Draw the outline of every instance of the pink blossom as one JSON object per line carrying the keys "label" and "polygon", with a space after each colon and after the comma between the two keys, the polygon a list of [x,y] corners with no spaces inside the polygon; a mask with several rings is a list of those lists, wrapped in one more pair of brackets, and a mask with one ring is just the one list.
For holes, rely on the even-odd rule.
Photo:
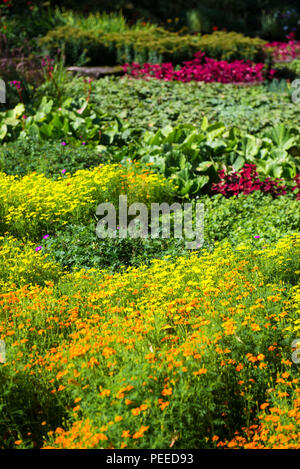
{"label": "pink blossom", "polygon": [[[145,63],[142,65],[135,63],[123,65],[124,72],[135,78],[154,78],[166,81],[177,81],[186,82],[195,81],[228,83],[259,82],[263,81],[265,77],[264,69],[265,65],[261,63],[256,64],[250,61],[236,60],[230,63],[226,61],[218,61],[214,59],[206,57],[204,53],[200,51],[195,54],[195,58],[190,61],[185,61],[179,70],[175,70],[172,63],[155,64]],[[271,75],[275,73],[275,71],[271,71]]]}

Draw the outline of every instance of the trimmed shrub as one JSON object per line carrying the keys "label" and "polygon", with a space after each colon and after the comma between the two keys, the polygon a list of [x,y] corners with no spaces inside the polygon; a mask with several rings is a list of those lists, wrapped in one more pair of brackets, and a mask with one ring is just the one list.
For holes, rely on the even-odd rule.
{"label": "trimmed shrub", "polygon": [[50,53],[64,46],[67,63],[75,63],[84,58],[91,63],[104,64],[108,65],[117,63],[122,64],[128,62],[154,62],[171,61],[176,64],[186,59],[192,58],[197,51],[202,50],[210,57],[223,60],[237,60],[241,59],[257,61],[261,61],[264,57],[263,46],[266,42],[258,38],[250,38],[237,33],[214,32],[213,34],[204,36],[190,35],[181,36],[177,33],[168,32],[161,28],[153,30],[131,30],[122,32],[110,33],[95,30],[89,31],[75,27],[63,26],[54,29],[40,40],[40,45],[45,47]]}

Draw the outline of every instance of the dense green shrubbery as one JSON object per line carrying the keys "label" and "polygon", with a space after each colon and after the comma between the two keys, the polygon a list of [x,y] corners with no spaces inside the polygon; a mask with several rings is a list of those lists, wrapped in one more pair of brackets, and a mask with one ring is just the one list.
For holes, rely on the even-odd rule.
{"label": "dense green shrubbery", "polygon": [[77,147],[69,146],[64,146],[59,142],[46,142],[42,143],[33,139],[27,140],[20,139],[1,147],[0,152],[0,170],[8,174],[13,174],[22,176],[33,171],[55,178],[61,175],[61,171],[64,170],[69,173],[73,173],[79,169],[85,169],[104,163],[99,151],[89,148],[85,144]]}
{"label": "dense green shrubbery", "polygon": [[[250,195],[241,195],[227,199],[223,195],[207,196],[202,197],[197,201],[204,204],[205,215],[204,222],[204,248],[213,248],[216,242],[228,241],[234,246],[244,242],[249,243],[258,248],[263,246],[267,243],[274,243],[287,234],[300,231],[300,214],[298,208],[299,202],[290,196],[283,196],[278,199],[257,192]],[[152,238],[99,239],[96,234],[96,227],[95,222],[85,225],[69,225],[63,230],[59,230],[52,236],[41,240],[42,252],[51,255],[54,261],[68,269],[81,268],[90,268],[107,269],[111,271],[118,271],[121,266],[135,266],[150,262],[152,258],[162,258],[167,255],[174,257],[188,253],[183,239],[177,239],[172,236],[170,239]]]}
{"label": "dense green shrubbery", "polygon": [[97,237],[95,222],[88,225],[69,225],[63,230],[58,231],[55,235],[41,241],[43,252],[47,253],[58,263],[62,266],[70,270],[78,268],[88,268],[105,269],[112,272],[117,272],[124,266],[137,266],[141,264],[149,264],[153,258],[162,258],[166,256],[174,257],[188,253],[183,240],[171,237],[170,239],[135,238],[118,238],[114,239],[110,238],[101,239]]}
{"label": "dense green shrubbery", "polygon": [[199,42],[200,50],[204,51],[207,56],[221,60],[225,60],[229,61],[236,60],[251,60],[255,62],[263,61],[264,55],[262,47],[265,43],[265,41],[259,38],[250,38],[238,33],[232,32],[227,33],[222,31],[215,31],[214,33],[202,36]]}
{"label": "dense green shrubbery", "polygon": [[170,61],[177,64],[192,57],[195,52],[202,50],[210,57],[225,60],[232,60],[239,59],[261,61],[264,56],[262,47],[266,42],[258,38],[250,38],[237,33],[216,32],[208,36],[180,35],[167,31],[161,28],[133,30],[121,32],[109,33],[99,30],[88,30],[73,26],[62,26],[49,31],[47,35],[40,40],[40,44],[51,52],[64,46],[66,57],[68,63],[76,64],[78,60],[82,60],[83,54],[88,57],[91,63],[99,64],[110,64],[132,62],[165,62]]}
{"label": "dense green shrubbery", "polygon": [[298,78],[300,74],[300,59],[296,59],[290,62],[285,62],[281,63],[279,62],[275,64],[276,70],[276,76],[281,77],[286,79],[290,79],[292,80]]}
{"label": "dense green shrubbery", "polygon": [[[272,196],[263,194],[258,191],[248,195],[241,195],[228,198],[218,195],[211,197],[205,196],[200,199],[204,205],[206,210],[205,221],[205,239],[210,243],[216,241],[227,240],[236,245],[240,243],[252,241],[255,246],[262,246],[268,242],[274,243],[287,233],[298,232],[300,229],[300,214],[298,209],[299,203],[296,199],[288,195],[282,196],[277,199],[273,199]],[[256,240],[255,236],[259,236]]]}

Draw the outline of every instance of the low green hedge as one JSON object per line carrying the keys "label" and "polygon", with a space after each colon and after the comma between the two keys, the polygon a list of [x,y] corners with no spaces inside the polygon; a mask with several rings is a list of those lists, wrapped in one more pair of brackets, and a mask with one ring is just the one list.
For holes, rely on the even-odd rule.
{"label": "low green hedge", "polygon": [[276,70],[276,77],[279,78],[293,80],[299,77],[300,73],[300,59],[296,59],[290,62],[279,62],[275,63],[274,67]]}
{"label": "low green hedge", "polygon": [[181,36],[177,33],[173,33],[160,28],[153,30],[131,30],[122,32],[108,33],[98,30],[88,31],[72,26],[62,26],[56,28],[40,39],[40,45],[52,53],[58,49],[64,47],[67,64],[90,62],[92,64],[101,64],[112,65],[116,63],[121,64],[128,62],[162,62],[171,61],[179,64],[184,60],[192,58],[195,52],[202,50],[210,57],[222,60],[233,60],[240,59],[258,61],[262,61],[264,57],[263,46],[266,42],[258,38],[250,38],[234,32],[229,33],[216,31],[212,34],[203,36],[195,35],[185,35]]}

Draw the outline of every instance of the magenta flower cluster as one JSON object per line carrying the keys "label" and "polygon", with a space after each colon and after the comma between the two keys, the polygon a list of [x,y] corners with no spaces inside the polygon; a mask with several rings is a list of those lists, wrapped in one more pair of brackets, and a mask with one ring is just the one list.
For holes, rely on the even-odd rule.
{"label": "magenta flower cluster", "polygon": [[9,82],[11,84],[9,85],[15,86],[17,90],[20,90],[21,88],[21,82],[18,80],[14,80]]}
{"label": "magenta flower cluster", "polygon": [[228,173],[224,170],[219,171],[220,182],[212,185],[212,191],[219,193],[228,198],[229,197],[240,194],[249,194],[255,191],[259,191],[270,194],[275,198],[279,196],[287,193],[287,187],[280,184],[280,180],[272,180],[271,178],[267,178],[264,180],[260,180],[259,176],[256,170],[256,165],[252,164],[245,164],[245,165],[240,172],[234,172]]}
{"label": "magenta flower cluster", "polygon": [[41,65],[43,68],[47,68],[48,71],[53,71],[54,67],[53,68],[54,59],[52,59],[48,56],[46,56],[42,58]]}
{"label": "magenta flower cluster", "polygon": [[293,180],[294,180],[295,184],[296,185],[292,187],[291,190],[296,192],[297,201],[298,200],[300,200],[300,174],[297,174]]}
{"label": "magenta flower cluster", "polygon": [[289,42],[271,42],[265,45],[265,49],[271,50],[273,60],[278,61],[282,61],[287,62],[295,59],[300,58],[300,41],[296,41],[294,33],[290,33],[290,34],[287,38]]}
{"label": "magenta flower cluster", "polygon": [[[237,60],[230,63],[226,61],[218,61],[214,59],[206,57],[204,53],[200,51],[195,54],[194,60],[184,62],[180,69],[176,70],[172,63],[155,64],[147,63],[141,65],[137,63],[127,64],[123,66],[124,72],[135,78],[148,78],[152,77],[167,81],[177,80],[182,82],[199,81],[208,83],[210,82],[231,83],[260,82],[265,79],[265,65],[261,63],[256,64],[250,61]],[[270,74],[273,76],[275,71],[271,70]]]}

